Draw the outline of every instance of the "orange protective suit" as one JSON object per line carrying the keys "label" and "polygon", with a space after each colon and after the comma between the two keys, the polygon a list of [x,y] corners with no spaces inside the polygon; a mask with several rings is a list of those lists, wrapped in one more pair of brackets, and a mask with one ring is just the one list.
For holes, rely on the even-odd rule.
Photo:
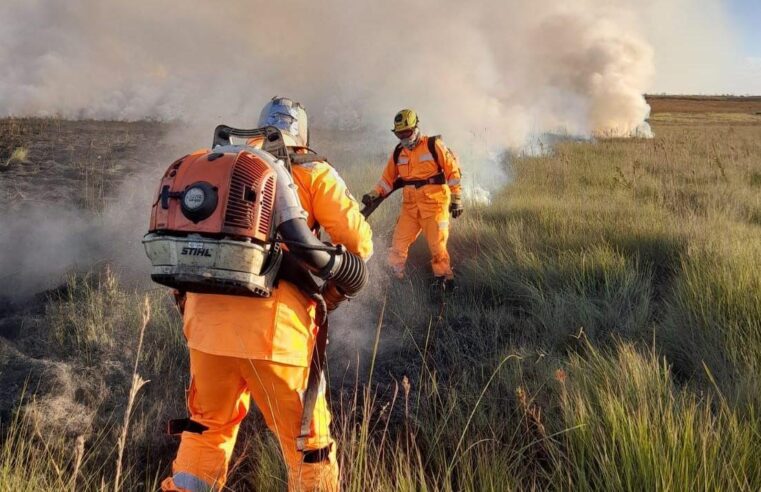
{"label": "orange protective suit", "polygon": [[[268,426],[278,438],[288,470],[289,490],[338,490],[338,470],[335,444],[329,433],[330,416],[323,389],[320,393],[313,416],[311,433],[304,446],[305,453],[297,451],[296,439],[300,431],[303,393],[307,385],[308,369],[317,330],[314,320],[315,304],[294,285],[282,280],[269,299],[236,296],[189,293],[185,304],[184,331],[190,350],[191,381],[188,393],[188,406],[192,420],[209,428],[200,434],[183,432],[177,457],[173,464],[173,475],[162,483],[162,490],[173,491],[217,490],[223,487],[238,428],[248,409],[250,395],[262,412]],[[372,232],[342,179],[328,163],[321,161],[293,166],[293,174],[301,203],[307,213],[310,228],[318,222],[335,242],[366,259],[372,254]]]}
{"label": "orange protective suit", "polygon": [[450,195],[461,195],[461,174],[457,158],[437,137],[435,145],[438,156],[439,167],[429,150],[428,141],[430,137],[421,136],[417,145],[411,150],[403,147],[396,162],[392,154],[375,189],[382,197],[391,192],[396,179],[411,180],[429,179],[441,172],[444,174],[445,184],[429,184],[418,187],[407,185],[402,188],[403,198],[401,212],[396,225],[387,262],[397,277],[403,277],[409,248],[422,231],[427,241],[432,257],[431,263],[434,277],[453,278],[447,246],[449,231],[449,211]]}

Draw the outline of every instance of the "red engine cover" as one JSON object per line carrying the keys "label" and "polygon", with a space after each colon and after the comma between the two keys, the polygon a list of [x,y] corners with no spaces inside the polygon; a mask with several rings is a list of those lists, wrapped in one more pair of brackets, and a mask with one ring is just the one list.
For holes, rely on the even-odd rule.
{"label": "red engine cover", "polygon": [[[217,153],[207,149],[202,149],[186,156],[173,163],[163,176],[153,205],[149,232],[185,233],[197,233],[216,236],[220,235],[254,239],[265,243],[269,240],[274,204],[276,174],[265,161],[250,152],[242,151],[234,153]],[[216,189],[217,205],[208,217],[194,222],[184,214],[182,208],[182,194],[198,182],[207,183]]]}

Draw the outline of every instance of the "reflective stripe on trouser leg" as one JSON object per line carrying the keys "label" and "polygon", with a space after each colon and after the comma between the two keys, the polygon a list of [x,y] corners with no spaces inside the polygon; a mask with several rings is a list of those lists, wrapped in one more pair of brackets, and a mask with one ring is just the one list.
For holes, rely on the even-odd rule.
{"label": "reflective stripe on trouser leg", "polygon": [[426,238],[432,258],[431,263],[434,276],[451,278],[453,275],[450,264],[450,258],[447,249],[447,244],[449,232],[448,212],[445,214],[438,214],[421,220],[424,234]]}
{"label": "reflective stripe on trouser leg", "polygon": [[[202,434],[183,432],[177,456],[173,463],[173,477],[162,484],[163,490],[186,490],[194,492],[198,490],[219,490],[225,485],[227,468],[234,445],[240,423],[248,411],[249,396],[238,366],[239,359],[213,355],[190,349],[191,383],[188,392],[188,407],[192,419],[208,427]],[[205,484],[205,488],[198,489],[201,484]]]}
{"label": "reflective stripe on trouser leg", "polygon": [[415,215],[416,212],[408,212],[403,206],[395,228],[392,240],[392,244],[388,256],[388,264],[395,273],[402,274],[404,271],[410,245],[416,240],[421,231],[421,225],[419,220]]}
{"label": "reflective stripe on trouser leg", "polygon": [[165,492],[215,492],[220,490],[219,488],[206,482],[191,474],[183,472],[175,474],[171,477],[166,478],[161,485],[161,490]]}
{"label": "reflective stripe on trouser leg", "polygon": [[330,434],[329,428],[331,417],[325,396],[325,388],[322,386],[315,405],[311,426],[311,432],[305,443],[305,450],[330,449],[328,459],[313,463],[304,463],[304,454],[298,451],[296,443],[299,435],[303,408],[302,396],[307,384],[308,376],[308,368],[276,363],[262,360],[250,360],[241,366],[248,387],[256,404],[261,411],[267,424],[279,441],[288,471],[288,486],[290,491],[338,491],[338,467],[336,457],[336,445]]}

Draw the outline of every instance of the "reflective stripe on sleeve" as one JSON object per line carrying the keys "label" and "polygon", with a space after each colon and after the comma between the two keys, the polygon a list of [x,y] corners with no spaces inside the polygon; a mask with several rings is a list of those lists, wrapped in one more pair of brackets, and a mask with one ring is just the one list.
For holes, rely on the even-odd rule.
{"label": "reflective stripe on sleeve", "polygon": [[447,184],[450,186],[459,185],[461,181],[459,178],[448,179]]}
{"label": "reflective stripe on sleeve", "polygon": [[446,229],[448,226],[448,221],[440,221],[442,222],[438,222],[438,226],[440,230]]}
{"label": "reflective stripe on sleeve", "polygon": [[389,193],[392,191],[392,187],[385,182],[385,180],[381,179],[380,181],[379,179],[378,186],[381,187],[384,191],[385,193]]}

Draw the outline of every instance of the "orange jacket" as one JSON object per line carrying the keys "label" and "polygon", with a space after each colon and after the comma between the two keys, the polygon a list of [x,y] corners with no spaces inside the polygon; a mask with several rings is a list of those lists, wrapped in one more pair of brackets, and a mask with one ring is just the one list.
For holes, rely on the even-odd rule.
{"label": "orange jacket", "polygon": [[394,182],[398,177],[407,180],[427,179],[443,171],[447,185],[427,185],[417,188],[406,186],[403,190],[403,208],[410,213],[420,212],[422,217],[428,217],[442,212],[442,207],[447,211],[450,194],[461,195],[461,173],[458,161],[453,152],[444,145],[441,139],[437,139],[435,147],[438,153],[439,167],[428,149],[428,136],[421,136],[419,143],[414,149],[410,150],[403,148],[396,162],[392,153],[388,161],[380,179],[374,188],[381,196],[385,196],[392,191]]}
{"label": "orange jacket", "polygon": [[[272,361],[280,363],[306,367],[309,362],[316,328],[314,324],[315,306],[296,286],[282,280],[270,298],[253,298],[237,296],[189,293],[186,302],[184,320],[184,331],[189,347],[210,354]],[[302,206],[308,214],[308,223],[311,228],[317,222],[324,228],[334,243],[342,244],[350,251],[366,259],[372,254],[372,232],[342,179],[331,165],[324,161],[293,166],[293,174]],[[248,142],[255,147],[256,142]]]}

